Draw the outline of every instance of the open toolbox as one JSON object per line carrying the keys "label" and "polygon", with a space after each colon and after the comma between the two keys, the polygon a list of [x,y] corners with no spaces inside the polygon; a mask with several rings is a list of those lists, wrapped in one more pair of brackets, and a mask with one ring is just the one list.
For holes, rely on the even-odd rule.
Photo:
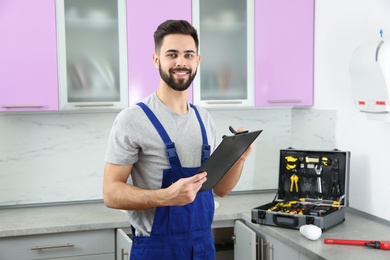
{"label": "open toolbox", "polygon": [[345,220],[345,209],[348,205],[349,170],[350,160],[350,152],[337,150],[325,151],[295,150],[296,149],[280,149],[279,177],[278,190],[273,201],[261,206],[252,209],[251,213],[252,223],[289,228],[298,229],[303,225],[312,224],[318,226],[324,231],[341,223]]}

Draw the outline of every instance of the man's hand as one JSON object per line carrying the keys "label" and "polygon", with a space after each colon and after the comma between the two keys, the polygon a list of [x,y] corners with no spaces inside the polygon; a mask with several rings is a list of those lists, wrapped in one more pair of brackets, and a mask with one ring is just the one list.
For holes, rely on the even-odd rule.
{"label": "man's hand", "polygon": [[205,172],[200,173],[188,178],[184,178],[180,179],[167,188],[154,190],[148,189],[143,189],[133,185],[126,183],[133,166],[131,165],[123,166],[106,163],[105,168],[103,188],[104,202],[108,207],[113,208],[131,210],[141,210],[165,206],[179,206],[188,204],[194,201],[196,196],[202,185],[207,179],[206,177],[207,173]]}
{"label": "man's hand", "polygon": [[[252,143],[242,155],[241,154],[240,160],[245,161],[251,152],[253,148],[254,144]],[[236,132],[240,132],[245,131],[245,128],[243,127],[238,127],[240,128],[236,129]]]}
{"label": "man's hand", "polygon": [[202,172],[191,177],[186,178],[182,178],[177,181],[167,188],[166,189],[167,195],[169,199],[169,205],[182,206],[188,204],[194,201],[198,192],[201,188],[203,183],[207,180],[207,172]]}
{"label": "man's hand", "polygon": [[[241,175],[243,168],[245,160],[247,159],[253,148],[253,142],[241,156],[238,161],[234,164],[224,176],[214,188],[213,190],[215,194],[221,197],[223,197],[230,193],[230,191],[234,188],[238,181]],[[245,131],[245,127],[239,127],[236,131],[236,132],[240,132]]]}

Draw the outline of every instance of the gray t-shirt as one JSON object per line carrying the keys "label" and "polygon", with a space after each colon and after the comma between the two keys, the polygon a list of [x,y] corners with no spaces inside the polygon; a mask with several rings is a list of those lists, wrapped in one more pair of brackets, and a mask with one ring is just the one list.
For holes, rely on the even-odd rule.
{"label": "gray t-shirt", "polygon": [[[155,128],[142,109],[139,106],[135,105],[121,111],[115,120],[110,134],[105,158],[106,162],[121,165],[126,165],[133,164],[133,168],[128,182],[136,186],[147,189],[157,189],[161,188],[163,170],[170,168],[169,162],[166,155],[164,143]],[[143,100],[143,101],[154,113],[170,137],[171,141],[175,143],[176,151],[180,160],[182,167],[199,167],[201,163],[201,159],[202,137],[199,123],[194,110],[188,105],[189,113],[182,115],[177,114],[165,106],[158,98],[155,92]],[[150,235],[154,217],[155,209],[147,209],[149,210],[132,211],[128,211],[128,215],[131,225],[137,230],[136,234],[146,236]],[[211,148],[211,153],[215,149],[216,141],[216,127],[208,111],[203,108],[196,106],[199,112],[206,130],[208,141]]]}

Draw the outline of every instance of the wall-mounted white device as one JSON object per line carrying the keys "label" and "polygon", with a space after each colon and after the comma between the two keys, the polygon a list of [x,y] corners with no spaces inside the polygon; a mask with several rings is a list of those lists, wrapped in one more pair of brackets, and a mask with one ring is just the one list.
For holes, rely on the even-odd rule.
{"label": "wall-mounted white device", "polygon": [[[390,94],[390,40],[386,41],[383,37],[379,38],[361,46],[354,51],[350,59],[350,74],[355,104],[358,109],[364,112],[379,113],[390,113],[390,104],[389,100]],[[380,32],[382,37],[382,29]]]}

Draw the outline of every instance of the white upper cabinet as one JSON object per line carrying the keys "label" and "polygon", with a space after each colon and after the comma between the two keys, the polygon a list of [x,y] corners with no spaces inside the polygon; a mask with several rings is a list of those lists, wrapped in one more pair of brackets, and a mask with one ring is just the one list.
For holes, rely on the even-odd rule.
{"label": "white upper cabinet", "polygon": [[207,107],[229,107],[233,106],[254,107],[254,0],[239,1],[233,0],[193,0],[193,25],[197,28],[200,41],[200,47],[201,61],[198,72],[193,84],[193,91],[194,103]]}
{"label": "white upper cabinet", "polygon": [[59,96],[60,110],[94,109],[98,108],[111,109],[120,109],[128,106],[127,52],[126,27],[126,0],[120,0],[110,1],[102,0],[56,0],[59,83]]}

